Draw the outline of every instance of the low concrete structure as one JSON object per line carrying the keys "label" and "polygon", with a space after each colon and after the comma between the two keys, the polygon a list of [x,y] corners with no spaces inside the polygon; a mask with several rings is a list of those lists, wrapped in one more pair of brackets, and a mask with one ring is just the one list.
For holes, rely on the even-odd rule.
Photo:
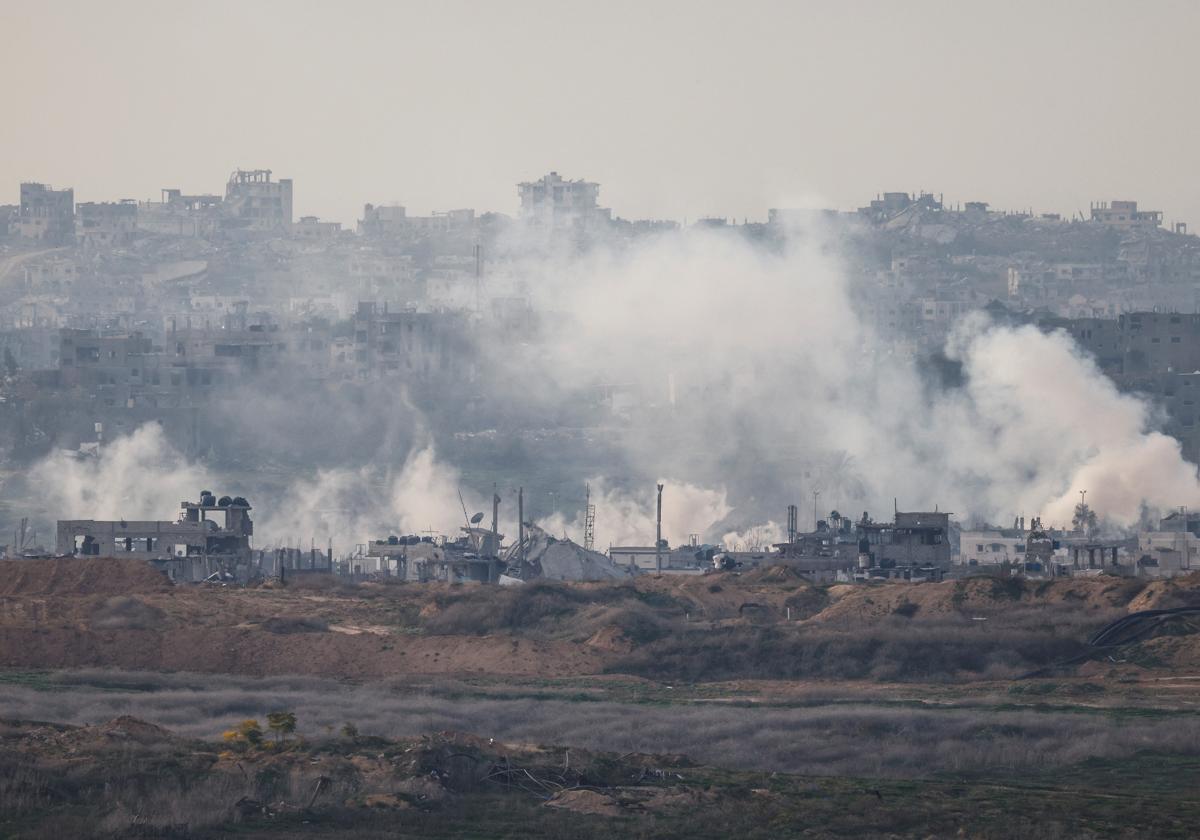
{"label": "low concrete structure", "polygon": [[61,520],[57,523],[56,548],[59,555],[132,557],[150,561],[178,582],[193,582],[211,579],[245,581],[256,575],[250,543],[253,527],[249,514],[251,508],[244,498],[222,497],[218,500],[212,493],[203,490],[199,502],[182,501],[179,518],[175,521],[143,521]]}
{"label": "low concrete structure", "polygon": [[499,546],[502,536],[485,529],[471,527],[463,529],[465,535],[453,541],[431,536],[390,536],[383,540],[376,540],[368,545],[366,556],[374,559],[381,574],[415,582],[440,581],[452,583],[476,582],[481,583],[497,582],[499,575]]}

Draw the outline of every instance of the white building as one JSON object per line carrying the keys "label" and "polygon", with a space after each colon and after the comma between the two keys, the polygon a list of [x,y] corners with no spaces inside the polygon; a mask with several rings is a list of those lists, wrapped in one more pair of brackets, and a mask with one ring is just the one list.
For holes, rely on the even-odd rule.
{"label": "white building", "polygon": [[1021,534],[994,528],[993,530],[970,531],[963,530],[960,534],[960,550],[955,562],[965,566],[996,565],[1006,562],[1015,563],[1024,561],[1027,534]]}
{"label": "white building", "polygon": [[611,211],[598,206],[599,183],[581,180],[565,180],[557,172],[552,172],[537,181],[519,183],[518,188],[521,203],[520,216],[523,221],[548,230],[561,231],[591,227],[611,220]]}

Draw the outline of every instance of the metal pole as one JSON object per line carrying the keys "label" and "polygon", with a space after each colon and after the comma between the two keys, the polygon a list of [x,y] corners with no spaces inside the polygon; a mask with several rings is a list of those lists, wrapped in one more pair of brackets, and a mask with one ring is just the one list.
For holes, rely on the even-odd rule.
{"label": "metal pole", "polygon": [[500,502],[500,498],[494,484],[493,503],[492,532],[492,550],[495,556],[489,558],[489,582],[495,582],[495,574],[498,570],[500,547],[498,532],[498,511]]}
{"label": "metal pole", "polygon": [[657,486],[657,503],[656,526],[656,573],[661,574],[662,566],[662,496],[664,485],[660,483]]}
{"label": "metal pole", "polygon": [[524,563],[525,557],[524,524],[523,509],[523,486],[518,491],[518,514],[519,524],[518,551],[520,560]]}

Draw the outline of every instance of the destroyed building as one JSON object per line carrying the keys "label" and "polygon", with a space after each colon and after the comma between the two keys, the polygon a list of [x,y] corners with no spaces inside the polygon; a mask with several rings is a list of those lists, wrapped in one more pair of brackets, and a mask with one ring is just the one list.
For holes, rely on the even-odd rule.
{"label": "destroyed building", "polygon": [[258,232],[287,230],[291,227],[293,216],[293,181],[289,179],[272,180],[272,170],[238,170],[232,173],[227,183],[223,212],[241,228]]}
{"label": "destroyed building", "polygon": [[75,233],[77,241],[82,245],[95,248],[112,247],[129,243],[135,237],[138,227],[138,203],[132,200],[123,200],[119,202],[83,202],[76,205],[76,224]]}
{"label": "destroyed building", "polygon": [[620,579],[628,577],[633,573],[630,569],[623,567],[603,554],[584,547],[567,538],[556,538],[538,526],[526,522],[524,540],[511,548],[505,558],[507,578],[524,580],[539,579],[566,581],[590,581]]}
{"label": "destroyed building", "polygon": [[250,542],[254,524],[249,515],[251,507],[244,498],[223,496],[218,499],[209,491],[202,491],[198,502],[182,501],[179,517],[174,521],[142,521],[60,520],[57,524],[56,551],[61,555],[130,557],[150,561],[176,582],[197,582],[211,579],[246,581],[256,576]]}
{"label": "destroyed building", "polygon": [[1106,226],[1120,229],[1143,228],[1156,228],[1162,225],[1163,211],[1139,210],[1137,201],[1116,200],[1109,202],[1095,202],[1090,207],[1090,219]]}
{"label": "destroyed building", "polygon": [[415,582],[440,581],[450,583],[496,583],[500,573],[499,553],[502,536],[486,529],[464,526],[462,537],[454,540],[417,535],[393,536],[370,543],[367,548],[366,556],[374,561],[382,576]]}
{"label": "destroyed building", "polygon": [[605,555],[583,547],[567,538],[556,538],[534,524],[527,521],[518,540],[506,548],[502,547],[503,535],[488,529],[472,526],[462,527],[462,537],[452,540],[432,535],[393,536],[369,543],[365,557],[376,565],[380,574],[413,582],[439,581],[453,583],[515,583],[533,580],[582,581],[621,579],[630,576],[631,570],[618,566]]}
{"label": "destroyed building", "polygon": [[161,191],[161,202],[142,202],[138,208],[137,222],[139,230],[152,233],[185,237],[212,237],[220,230],[222,197],[210,194],[186,195],[178,188],[166,188]]}
{"label": "destroyed building", "polygon": [[379,239],[399,239],[430,234],[462,234],[472,232],[476,224],[476,215],[474,209],[464,208],[433,212],[428,216],[409,216],[405,207],[400,205],[374,205],[369,203],[364,205],[363,216],[357,223],[357,232],[364,237]]}
{"label": "destroyed building", "polygon": [[715,546],[700,545],[697,539],[690,544],[670,548],[665,539],[660,549],[653,546],[611,546],[607,554],[613,563],[632,572],[672,574],[694,574],[712,568],[714,554],[718,553]]}
{"label": "destroyed building", "polygon": [[366,302],[360,304],[354,320],[355,356],[359,377],[365,379],[398,374],[410,379],[427,380],[435,377],[444,380],[458,379],[470,373],[463,365],[467,355],[464,351],[469,333],[466,319],[461,313],[445,312],[389,311],[388,307]]}
{"label": "destroyed building", "polygon": [[302,216],[299,221],[292,226],[291,233],[292,238],[314,241],[335,239],[341,232],[341,222],[323,221],[318,216]]}
{"label": "destroyed building", "polygon": [[85,396],[105,407],[170,407],[206,401],[216,389],[236,384],[251,375],[277,368],[296,340],[276,329],[255,325],[243,330],[182,329],[165,332],[160,343],[140,332],[106,334],[96,330],[61,329],[60,334],[59,367],[54,378],[48,375],[44,381],[79,396]]}
{"label": "destroyed building", "polygon": [[833,511],[828,520],[818,520],[816,531],[806,534],[796,534],[790,542],[777,545],[779,561],[816,580],[850,579],[861,580],[889,579],[913,581],[940,580],[951,566],[950,514],[942,512],[895,512],[893,522],[874,523],[867,512],[856,522]]}
{"label": "destroyed building", "polygon": [[10,224],[10,230],[18,237],[48,245],[64,245],[73,242],[75,233],[74,214],[74,189],[56,190],[46,184],[27,182],[20,185],[20,202],[16,217]]}

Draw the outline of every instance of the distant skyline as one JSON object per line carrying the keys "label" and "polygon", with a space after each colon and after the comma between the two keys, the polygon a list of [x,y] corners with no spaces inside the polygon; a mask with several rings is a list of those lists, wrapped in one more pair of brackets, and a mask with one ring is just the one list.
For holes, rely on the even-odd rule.
{"label": "distant skyline", "polygon": [[696,218],[710,215],[763,220],[768,207],[821,206],[852,210],[883,191],[929,190],[953,202],[986,200],[999,209],[1085,214],[1090,202],[1129,198],[1200,230],[1200,113],[1195,105],[1200,4],[1185,2],[907,2],[606,2],[411,3],[354,1],[334,6],[272,0],[187,4],[133,0],[25,3],[0,0],[0,69],[6,82],[0,131],[0,203],[15,203],[20,180],[74,187],[77,201],[156,200],[162,187],[219,193],[234,168],[265,168],[296,182],[295,212],[353,224],[364,203],[401,203],[417,214],[462,207],[516,214],[516,183],[553,171],[601,183],[601,203],[625,218]]}

